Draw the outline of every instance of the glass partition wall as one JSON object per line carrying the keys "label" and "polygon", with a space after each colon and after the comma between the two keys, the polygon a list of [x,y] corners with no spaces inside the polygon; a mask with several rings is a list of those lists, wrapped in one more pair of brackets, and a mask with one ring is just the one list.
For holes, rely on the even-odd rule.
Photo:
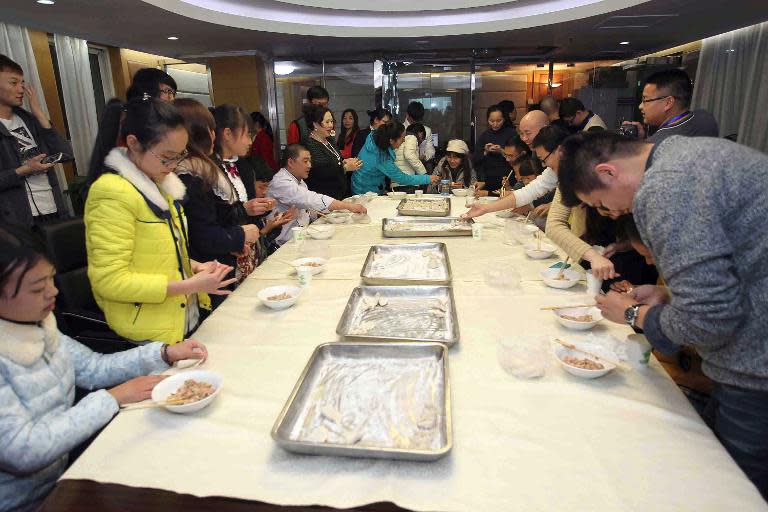
{"label": "glass partition wall", "polygon": [[[486,108],[506,99],[515,103],[518,122],[527,111],[537,108],[544,96],[551,95],[558,101],[571,96],[580,99],[588,109],[600,115],[609,129],[617,129],[623,120],[642,120],[637,108],[644,80],[651,72],[688,63],[690,76],[695,80],[695,65],[691,66],[692,59],[685,55],[634,61],[599,60],[587,62],[520,63],[490,62],[469,58],[442,59],[438,61],[408,60],[405,54],[398,61],[339,64],[328,65],[323,62],[283,61],[275,62],[277,99],[281,144],[285,144],[285,129],[290,122],[299,117],[307,89],[313,85],[322,85],[329,91],[331,108],[339,124],[343,110],[353,108],[358,114],[360,127],[368,124],[367,110],[386,102],[399,108],[396,118],[403,122],[408,102],[419,101],[425,106],[424,124],[431,126],[439,152],[451,138],[464,139],[472,149],[477,136],[487,129]],[[382,92],[382,69],[387,74],[383,84],[396,83],[394,101],[390,90]]]}

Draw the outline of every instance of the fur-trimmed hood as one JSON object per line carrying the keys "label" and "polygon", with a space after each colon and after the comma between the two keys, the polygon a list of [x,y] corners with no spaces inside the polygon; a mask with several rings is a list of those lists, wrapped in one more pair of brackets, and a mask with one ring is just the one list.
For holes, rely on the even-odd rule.
{"label": "fur-trimmed hood", "polygon": [[128,158],[126,148],[113,148],[105,159],[105,165],[127,180],[150,202],[157,208],[163,211],[169,211],[168,202],[162,193],[169,195],[175,200],[179,201],[183,200],[186,194],[186,187],[176,174],[171,171],[159,184],[153,181]]}
{"label": "fur-trimmed hood", "polygon": [[39,360],[45,353],[54,354],[59,347],[59,336],[55,316],[51,313],[39,324],[18,323],[6,320],[0,318],[0,356],[22,366],[31,366]]}

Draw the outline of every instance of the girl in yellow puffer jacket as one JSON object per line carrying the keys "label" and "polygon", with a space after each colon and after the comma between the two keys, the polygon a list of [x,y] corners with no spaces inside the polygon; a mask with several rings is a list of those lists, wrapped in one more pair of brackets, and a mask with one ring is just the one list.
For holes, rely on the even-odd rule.
{"label": "girl in yellow puffer jacket", "polygon": [[[172,344],[182,341],[199,323],[199,307],[209,308],[208,294],[228,294],[223,288],[233,282],[224,277],[233,269],[217,262],[199,263],[189,259],[186,220],[180,202],[186,190],[173,171],[186,156],[187,134],[182,116],[171,105],[147,97],[129,102],[126,106],[112,104],[102,119],[102,132],[91,157],[105,163],[99,166],[92,165],[91,182],[85,209],[86,240],[88,256],[88,274],[96,301],[103,311],[110,328],[123,337],[136,341],[154,340]],[[125,143],[125,148],[113,148],[115,138],[103,134],[116,133],[116,126],[120,126],[120,140]]]}

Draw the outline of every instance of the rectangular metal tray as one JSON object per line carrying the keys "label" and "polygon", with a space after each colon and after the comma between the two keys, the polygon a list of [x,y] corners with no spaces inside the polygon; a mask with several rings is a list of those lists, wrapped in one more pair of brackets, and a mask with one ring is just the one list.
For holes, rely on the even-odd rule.
{"label": "rectangular metal tray", "polygon": [[[442,197],[434,198],[412,197],[406,197],[401,200],[397,207],[397,210],[400,215],[409,216],[442,217],[446,217],[450,214],[451,206],[450,198]],[[412,202],[414,201],[428,201],[442,204],[442,208],[437,211],[433,211],[421,210],[407,207],[408,202]]]}
{"label": "rectangular metal tray", "polygon": [[373,343],[328,343],[317,346],[271,430],[271,437],[285,450],[303,454],[429,461],[439,459],[450,451],[453,443],[452,432],[451,403],[447,347],[443,344],[409,342]]}
{"label": "rectangular metal tray", "polygon": [[[457,343],[460,335],[454,297],[450,286],[367,286],[354,288],[338,324],[336,331],[344,340],[367,341],[372,339],[401,341],[436,342],[443,343],[450,347]],[[383,298],[387,305],[370,306],[365,300],[376,301],[377,297]],[[363,322],[369,324],[371,328],[361,327]]]}
{"label": "rectangular metal tray", "polygon": [[[382,233],[385,238],[420,237],[438,237],[461,236],[472,236],[471,225],[475,222],[471,219],[466,222],[469,229],[458,229],[454,230],[444,229],[435,229],[435,226],[449,226],[455,222],[459,222],[460,218],[454,217],[427,218],[421,217],[398,217],[396,218],[386,218],[382,219]],[[414,226],[417,229],[405,231],[392,231],[387,227],[404,222]],[[419,228],[422,224],[423,229]]]}
{"label": "rectangular metal tray", "polygon": [[[360,275],[363,282],[368,285],[446,285],[452,282],[452,274],[446,246],[441,242],[425,242],[423,243],[395,244],[389,245],[379,244],[371,246],[361,271]],[[403,250],[413,254],[410,266],[407,257],[400,262],[400,267],[407,273],[389,277],[381,275],[374,270],[374,261],[377,257],[387,257]],[[425,251],[438,251],[442,257],[438,267],[433,269],[426,268],[429,263],[428,258],[419,261]],[[393,264],[397,264],[396,256],[391,256]],[[425,274],[431,271],[432,277]]]}

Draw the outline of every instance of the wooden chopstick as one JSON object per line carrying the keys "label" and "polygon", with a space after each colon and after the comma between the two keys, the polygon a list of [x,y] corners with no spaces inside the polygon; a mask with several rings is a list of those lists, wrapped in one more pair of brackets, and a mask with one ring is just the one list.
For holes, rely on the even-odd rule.
{"label": "wooden chopstick", "polygon": [[561,267],[557,277],[558,279],[562,278],[567,267],[570,256],[567,256],[562,266]]}
{"label": "wooden chopstick", "polygon": [[142,403],[137,403],[121,405],[119,410],[124,411],[140,409],[161,407],[177,405],[184,405],[186,400],[167,400],[165,401]]}
{"label": "wooden chopstick", "polygon": [[594,304],[585,304],[569,305],[553,306],[549,306],[541,307],[540,310],[554,310],[574,308],[589,307],[594,307],[597,305],[593,303]]}
{"label": "wooden chopstick", "polygon": [[602,356],[596,354],[587,350],[582,349],[573,344],[565,342],[557,338],[553,338],[555,342],[565,347],[582,353],[590,356],[598,360],[601,360],[612,364],[626,371],[631,371],[632,367],[623,362]]}

